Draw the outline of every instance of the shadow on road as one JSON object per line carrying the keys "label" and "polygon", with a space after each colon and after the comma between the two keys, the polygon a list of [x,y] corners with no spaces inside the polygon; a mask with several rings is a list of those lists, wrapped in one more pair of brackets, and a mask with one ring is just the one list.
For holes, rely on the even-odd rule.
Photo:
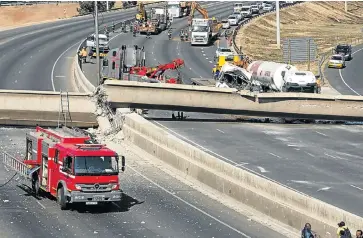
{"label": "shadow on road", "polygon": [[[129,211],[132,206],[143,204],[145,201],[140,201],[122,192],[122,200],[119,202],[113,202],[96,205],[86,205],[81,203],[79,204],[69,204],[69,210],[74,211],[81,213],[101,214],[104,213],[114,213],[125,212]],[[27,197],[33,197],[39,201],[43,199],[48,199],[56,202],[56,198],[55,198],[48,193],[44,192],[40,192],[39,196],[35,196],[32,190],[32,188],[25,184],[20,185],[16,185],[26,193],[20,195]],[[56,205],[58,204],[53,204]]]}

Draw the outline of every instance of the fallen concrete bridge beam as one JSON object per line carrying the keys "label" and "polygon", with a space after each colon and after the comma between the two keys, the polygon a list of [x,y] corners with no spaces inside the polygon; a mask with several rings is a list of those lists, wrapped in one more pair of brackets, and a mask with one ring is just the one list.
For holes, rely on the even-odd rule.
{"label": "fallen concrete bridge beam", "polygon": [[[60,95],[58,92],[38,91],[8,90],[0,90],[0,124],[5,125],[11,125],[34,126],[38,125],[43,126],[57,126],[58,122],[60,106]],[[97,121],[94,113],[96,109],[88,94],[78,93],[69,93],[69,109],[71,116],[72,122],[67,121],[67,126],[84,127],[90,127],[97,126]]]}
{"label": "fallen concrete bridge beam", "polygon": [[106,81],[103,87],[108,97],[108,101],[113,108],[126,107],[145,109],[150,109],[169,110],[191,112],[200,112],[226,114],[234,114],[269,117],[284,117],[314,119],[339,120],[348,120],[359,121],[363,120],[363,97],[355,96],[345,96],[341,95],[337,96],[313,94],[301,93],[271,93],[255,94],[248,91],[239,91],[232,89],[185,85],[163,84],[154,84],[124,81]]}

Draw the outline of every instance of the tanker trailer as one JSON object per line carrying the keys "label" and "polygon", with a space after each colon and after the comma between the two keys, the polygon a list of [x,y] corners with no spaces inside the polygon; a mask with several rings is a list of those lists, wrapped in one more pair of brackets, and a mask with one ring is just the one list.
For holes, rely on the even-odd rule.
{"label": "tanker trailer", "polygon": [[251,83],[252,85],[261,87],[262,91],[266,92],[269,91],[286,92],[297,91],[302,92],[307,91],[313,93],[317,91],[317,84],[316,79],[312,72],[306,71],[298,71],[296,67],[288,64],[277,63],[273,62],[263,61],[254,61],[248,66],[247,70],[252,74],[251,79]]}

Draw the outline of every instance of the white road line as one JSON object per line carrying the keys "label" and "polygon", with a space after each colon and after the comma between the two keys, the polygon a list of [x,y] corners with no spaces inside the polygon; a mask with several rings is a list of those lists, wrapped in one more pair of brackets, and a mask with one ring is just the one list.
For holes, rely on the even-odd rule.
{"label": "white road line", "polygon": [[134,171],[134,172],[162,190],[175,198],[189,206],[194,209],[214,220],[219,223],[225,226],[246,238],[251,238],[251,237],[239,230],[233,227],[214,216],[199,208],[180,197],[176,195],[172,192],[160,185],[151,179],[147,177],[143,174],[131,167],[128,168]]}
{"label": "white road line", "polygon": [[35,201],[44,209],[46,209],[46,207],[41,203],[37,200]]}
{"label": "white road line", "polygon": [[[360,94],[350,87],[346,82],[342,75],[342,69],[339,69],[339,74],[343,83],[353,92],[359,96],[361,96],[361,94]],[[353,55],[363,50],[363,48],[362,48],[360,49],[359,49],[352,53],[352,55]]]}
{"label": "white road line", "polygon": [[224,134],[226,132],[221,131],[223,130],[217,129],[216,130]]}
{"label": "white road line", "polygon": [[357,189],[361,191],[363,191],[363,188],[358,187],[353,185],[349,185],[352,187]]}
{"label": "white road line", "polygon": [[257,166],[257,167],[260,171],[261,173],[265,173],[268,171],[266,170],[262,167],[261,166]]}
{"label": "white road line", "polygon": [[209,58],[206,58],[207,61]]}
{"label": "white road line", "polygon": [[53,65],[51,73],[51,77],[52,87],[54,92],[56,91],[54,83],[54,73],[55,67],[59,60],[65,53],[76,45],[80,43],[78,42],[81,42],[82,44],[83,40],[81,40],[74,44],[68,48],[58,56],[58,57]]}
{"label": "white road line", "polygon": [[214,63],[211,61],[209,61],[209,63]]}
{"label": "white road line", "polygon": [[327,135],[318,131],[314,131],[317,133],[326,137],[329,137]]}
{"label": "white road line", "polygon": [[[84,40],[84,39],[80,41],[79,41],[68,48],[63,52],[62,52],[56,60],[52,68],[51,75],[51,79],[53,91],[56,91],[54,83],[54,73],[55,67],[58,62],[63,55],[73,47],[77,44],[79,43],[79,45],[77,49],[79,49],[81,45]],[[110,38],[109,42],[111,41],[118,36],[124,32],[122,32],[117,34],[116,35],[111,38]],[[72,56],[71,58],[73,58]]]}
{"label": "white road line", "polygon": [[57,78],[65,78],[65,76],[54,76]]}
{"label": "white road line", "polygon": [[312,157],[316,157],[314,155],[308,152],[304,151],[305,153]]}
{"label": "white road line", "polygon": [[275,154],[270,152],[269,154],[273,156],[279,158],[283,158]]}

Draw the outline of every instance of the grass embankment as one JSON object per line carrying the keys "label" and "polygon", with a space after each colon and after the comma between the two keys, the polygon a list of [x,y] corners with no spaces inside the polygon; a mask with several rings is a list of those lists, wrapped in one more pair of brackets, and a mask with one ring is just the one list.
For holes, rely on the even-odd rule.
{"label": "grass embankment", "polygon": [[[288,38],[303,37],[312,37],[317,45],[318,49],[318,55],[323,54],[339,43],[346,43],[355,44],[362,43],[363,6],[363,2],[348,2],[348,13],[345,12],[344,0],[343,2],[308,2],[280,10],[281,34],[281,40]],[[283,51],[276,48],[276,13],[271,14],[255,19],[240,29],[236,38],[237,47],[242,46],[243,52],[254,60],[265,60],[279,62],[283,62]],[[312,62],[310,70],[317,74],[318,72],[318,62]],[[294,64],[301,70],[307,70],[307,63]]]}

